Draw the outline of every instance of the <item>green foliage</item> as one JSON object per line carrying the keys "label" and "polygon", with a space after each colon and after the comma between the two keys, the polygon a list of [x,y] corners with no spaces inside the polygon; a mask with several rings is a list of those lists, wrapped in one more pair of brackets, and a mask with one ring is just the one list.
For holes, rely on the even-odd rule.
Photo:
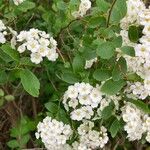
{"label": "green foliage", "polygon": [[132,103],[138,108],[144,112],[148,114],[150,114],[150,110],[149,105],[148,105],[143,102],[139,100],[130,100],[131,104]]}
{"label": "green foliage", "polygon": [[12,149],[20,149],[24,148],[24,147],[28,142],[30,140],[30,136],[29,132],[34,131],[36,127],[37,123],[36,119],[35,121],[33,121],[28,118],[24,116],[24,117],[21,118],[20,122],[18,122],[17,126],[12,128],[10,132],[10,135],[12,138],[13,139],[8,142],[7,143],[8,147]]}
{"label": "green foliage", "polygon": [[122,56],[117,62],[114,68],[112,73],[112,77],[114,81],[119,81],[117,80],[123,79],[123,78],[126,74],[127,70],[127,66],[126,61]]}
{"label": "green foliage", "polygon": [[116,120],[115,118],[111,125],[109,130],[111,134],[111,135],[113,138],[116,137],[117,133],[119,132],[122,127],[121,122],[120,124],[120,119],[119,121],[116,117]]}
{"label": "green foliage", "polygon": [[95,70],[93,74],[93,78],[97,80],[98,81],[104,81],[110,78],[111,76],[110,71],[108,70],[98,69],[96,70]]}
{"label": "green foliage", "polygon": [[113,95],[118,93],[123,87],[126,83],[125,82],[125,81],[121,79],[122,80],[117,81],[113,81],[111,78],[110,80],[106,81],[102,87],[101,91],[102,89],[102,93],[103,92],[109,95]]}
{"label": "green foliage", "polygon": [[113,43],[107,42],[104,43],[100,45],[99,46],[97,50],[97,52],[98,56],[99,56],[103,59],[109,59],[114,55],[115,49],[113,45],[111,44]]}
{"label": "green foliage", "polygon": [[31,2],[27,0],[28,1],[25,1],[18,6],[16,6],[16,9],[22,12],[26,12],[30,10],[31,9],[35,8],[35,3]]}
{"label": "green foliage", "polygon": [[135,56],[135,52],[133,47],[127,46],[123,46],[125,47],[121,47],[121,51],[125,54],[130,55],[128,56],[133,56],[134,57]]}
{"label": "green foliage", "polygon": [[[19,53],[15,50],[12,49],[10,45],[6,44],[7,45],[2,45],[1,48],[5,54],[6,54],[14,60],[17,61],[19,61]],[[6,55],[6,57],[7,57],[7,56]],[[7,62],[7,59],[6,60]]]}
{"label": "green foliage", "polygon": [[25,70],[20,70],[20,74],[21,82],[25,90],[34,97],[38,97],[39,95],[40,83],[36,76],[29,70],[27,69],[23,69]]}
{"label": "green foliage", "polygon": [[110,7],[110,5],[107,1],[103,0],[96,0],[96,3],[98,7],[100,10],[100,11],[107,12]]}
{"label": "green foliage", "polygon": [[105,107],[101,113],[101,115],[102,119],[106,120],[110,118],[113,114],[114,107],[114,103],[112,102],[108,105],[110,106]]}
{"label": "green foliage", "polygon": [[74,57],[72,65],[73,67],[73,69],[75,73],[83,70],[85,65],[85,62],[83,58],[78,54]]}
{"label": "green foliage", "polygon": [[127,9],[126,4],[126,0],[114,0],[114,4],[113,2],[114,6],[112,9],[111,15],[110,18],[111,23],[119,23],[122,18],[126,15]]}
{"label": "green foliage", "polygon": [[[121,36],[119,36],[120,30],[120,21],[127,13],[126,0],[91,0],[92,4],[92,8],[88,10],[86,16],[75,18],[72,14],[79,9],[80,0],[26,0],[18,6],[14,5],[12,0],[6,2],[4,1],[0,1],[0,16],[4,23],[18,32],[35,28],[44,31],[54,37],[57,42],[59,58],[54,63],[45,58],[43,62],[37,65],[31,62],[29,51],[20,54],[17,50],[18,44],[17,42],[16,49],[11,48],[10,41],[13,35],[9,34],[6,36],[8,40],[5,44],[0,44],[0,100],[0,108],[4,107],[4,109],[12,103],[21,116],[18,120],[17,125],[10,130],[10,138],[7,143],[8,149],[25,149],[31,142],[38,147],[43,146],[39,141],[35,139],[34,133],[38,122],[47,115],[58,120],[71,125],[75,136],[71,139],[71,143],[78,138],[76,131],[81,122],[74,121],[70,119],[70,112],[66,111],[62,102],[64,93],[71,84],[85,82],[94,86],[98,84],[101,88],[101,91],[104,99],[112,95],[118,94],[122,96],[122,100],[118,101],[120,107],[122,107],[123,101],[128,101],[123,91],[126,81],[130,81],[135,82],[143,80],[135,73],[128,73],[127,64],[124,55],[135,56],[135,51],[133,47],[129,46],[123,46],[123,40]],[[112,138],[117,138],[120,132],[122,134],[123,125],[120,117],[121,111],[115,109],[115,102],[111,101],[108,106],[103,109],[95,118],[92,118],[96,125],[95,129],[97,130],[102,125],[106,126]],[[131,42],[138,43],[141,35],[141,27],[131,25],[129,28],[128,37]],[[149,97],[146,101],[135,100],[128,100],[132,103],[138,108],[144,112],[150,114],[149,104],[147,104]],[[97,61],[93,63],[91,68],[85,69],[86,60],[97,58]],[[121,57],[118,57],[118,53],[116,48],[120,49]],[[30,109],[34,112],[32,113],[28,112],[29,107],[34,107]],[[24,104],[30,100],[32,104]],[[129,146],[121,146],[122,150]],[[114,140],[112,139],[111,143],[113,148]],[[32,102],[35,96],[36,98],[36,102]],[[96,113],[96,108],[93,108],[95,115]],[[30,118],[24,116],[25,114],[31,117]],[[130,145],[129,148],[134,149]]]}
{"label": "green foliage", "polygon": [[136,43],[137,42],[138,42],[140,34],[139,36],[140,32],[139,34],[139,27],[134,26],[130,26],[129,29],[128,36],[130,40],[131,41]]}

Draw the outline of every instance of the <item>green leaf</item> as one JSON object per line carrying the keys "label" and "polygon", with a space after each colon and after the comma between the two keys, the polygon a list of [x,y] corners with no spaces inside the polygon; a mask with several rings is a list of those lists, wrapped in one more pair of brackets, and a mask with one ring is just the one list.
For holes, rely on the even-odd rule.
{"label": "green leaf", "polygon": [[110,72],[107,70],[98,69],[96,70],[95,71],[93,75],[94,79],[96,79],[98,81],[104,81],[110,78],[111,76]]}
{"label": "green leaf", "polygon": [[103,59],[110,59],[114,54],[114,50],[115,50],[113,46],[110,42],[106,42],[102,44],[98,47],[97,52],[98,56],[99,56]]}
{"label": "green leaf", "polygon": [[61,1],[58,1],[57,4],[57,8],[60,10],[64,10],[62,11],[66,10],[67,6],[65,2]]}
{"label": "green leaf", "polygon": [[128,76],[126,77],[128,81],[132,81],[135,82],[141,80],[141,77],[139,76],[135,73],[131,73],[126,75]]}
{"label": "green leaf", "polygon": [[105,17],[99,16],[98,17],[94,17],[89,20],[89,27],[91,28],[95,28],[99,26],[106,26],[106,21]]}
{"label": "green leaf", "polygon": [[116,118],[111,125],[110,129],[109,130],[111,134],[112,137],[114,138],[116,136],[120,129],[121,128],[119,120]]}
{"label": "green leaf", "polygon": [[40,85],[40,83],[36,76],[29,70],[27,69],[23,69],[25,70],[21,70],[20,73],[21,82],[24,88],[28,93],[34,97],[38,97],[39,93]]}
{"label": "green leaf", "polygon": [[0,48],[0,57],[4,62],[9,63],[10,62],[14,60],[8,55]]}
{"label": "green leaf", "polygon": [[121,19],[125,16],[127,11],[126,0],[116,0],[111,13],[110,18],[110,22],[112,23],[116,23],[116,24],[120,22]]}
{"label": "green leaf", "polygon": [[96,3],[100,11],[107,12],[110,7],[110,4],[104,0],[96,0]]}
{"label": "green leaf", "polygon": [[137,43],[139,39],[139,33],[140,35],[139,31],[139,27],[133,26],[131,26],[129,27],[128,36],[131,42],[133,42]]}
{"label": "green leaf", "polygon": [[112,102],[108,105],[110,106],[105,107],[101,113],[101,115],[102,119],[106,120],[110,118],[112,116],[114,108],[114,103]]}
{"label": "green leaf", "polygon": [[117,48],[118,48],[122,46],[122,37],[121,36],[117,36],[119,37],[114,38],[112,42],[113,46]]}
{"label": "green leaf", "polygon": [[15,100],[15,97],[13,95],[7,95],[4,97],[7,101],[11,101]]}
{"label": "green leaf", "polygon": [[83,70],[85,65],[85,62],[81,56],[77,54],[73,60],[73,64],[72,64],[74,72],[78,72]]}
{"label": "green leaf", "polygon": [[64,122],[65,124],[69,124],[69,122],[67,114],[63,109],[59,109],[59,111],[56,117],[57,120],[60,121]]}
{"label": "green leaf", "polygon": [[2,45],[1,48],[3,51],[4,52],[14,60],[17,61],[19,61],[19,55],[18,51],[11,48],[10,45],[6,44],[4,45]]}
{"label": "green leaf", "polygon": [[49,102],[45,104],[46,109],[52,113],[56,114],[58,110],[58,106],[54,103],[53,102]]}
{"label": "green leaf", "polygon": [[133,57],[135,56],[135,51],[133,47],[127,46],[123,46],[125,47],[121,47],[121,50],[123,53]]}
{"label": "green leaf", "polygon": [[20,140],[20,146],[23,147],[27,144],[30,139],[30,135],[28,134],[24,135],[23,135]]}
{"label": "green leaf", "polygon": [[3,97],[5,93],[4,92],[1,88],[0,90],[0,97]]}
{"label": "green leaf", "polygon": [[35,8],[35,3],[31,2],[26,0],[27,1],[25,1],[19,5],[18,4],[17,9],[23,12],[26,12],[31,9]]}
{"label": "green leaf", "polygon": [[8,78],[7,79],[7,74],[4,70],[0,70],[0,84],[5,84],[6,83]]}
{"label": "green leaf", "polygon": [[80,81],[79,80],[73,73],[64,73],[61,75],[61,79],[66,82],[70,84],[73,84]]}
{"label": "green leaf", "polygon": [[150,114],[150,112],[149,105],[145,103],[140,100],[130,100],[131,104],[132,103],[138,108],[144,112]]}
{"label": "green leaf", "polygon": [[101,91],[109,95],[113,95],[118,93],[123,87],[126,83],[124,80],[114,81],[111,79],[107,81],[103,84],[103,85],[101,89]]}
{"label": "green leaf", "polygon": [[13,148],[18,148],[19,146],[19,144],[17,140],[12,140],[8,142],[7,143],[7,144],[10,148],[15,149]]}
{"label": "green leaf", "polygon": [[121,57],[116,64],[114,68],[112,73],[112,77],[114,81],[117,81],[123,78],[126,74],[127,70],[127,66],[125,58]]}
{"label": "green leaf", "polygon": [[19,65],[32,66],[37,66],[35,67],[41,66],[33,63],[32,63],[30,58],[28,57],[24,57],[22,58],[21,58],[19,62],[21,64]]}

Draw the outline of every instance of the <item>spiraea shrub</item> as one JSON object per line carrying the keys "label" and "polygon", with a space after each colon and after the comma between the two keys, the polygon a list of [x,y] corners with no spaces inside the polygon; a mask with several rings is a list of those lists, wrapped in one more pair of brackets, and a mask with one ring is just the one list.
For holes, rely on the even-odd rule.
{"label": "spiraea shrub", "polygon": [[135,0],[0,0],[0,104],[0,149],[5,150],[9,149],[16,150],[28,149],[67,150],[150,150],[150,12],[149,1]]}

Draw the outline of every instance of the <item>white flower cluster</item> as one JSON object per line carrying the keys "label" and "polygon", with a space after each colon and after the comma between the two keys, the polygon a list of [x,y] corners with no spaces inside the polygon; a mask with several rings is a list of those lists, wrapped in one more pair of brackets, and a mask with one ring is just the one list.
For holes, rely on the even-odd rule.
{"label": "white flower cluster", "polygon": [[49,150],[62,150],[63,147],[70,147],[68,146],[67,146],[66,141],[69,140],[70,136],[72,135],[72,131],[70,126],[51,118],[52,117],[45,117],[47,118],[43,119],[43,122],[39,122],[39,123],[37,127],[37,132],[35,134],[37,139],[41,138],[43,143],[44,143],[45,147]]}
{"label": "white flower cluster", "polygon": [[145,10],[145,5],[142,0],[127,0],[127,13],[125,17],[121,20],[120,25],[122,29],[127,30],[130,25],[132,24],[139,25],[139,13],[140,13],[144,12],[142,11]]}
{"label": "white flower cluster", "polygon": [[146,138],[145,136],[146,141],[150,143],[150,116],[146,115],[144,115],[143,120],[142,130],[147,133]]}
{"label": "white flower cluster", "polygon": [[81,0],[80,7],[79,5],[79,10],[72,13],[74,14],[72,14],[75,18],[82,17],[85,15],[86,15],[86,13],[91,7],[91,1],[89,0]]}
{"label": "white flower cluster", "polygon": [[82,83],[76,83],[73,85],[68,87],[68,89],[65,93],[63,99],[63,103],[67,111],[71,111],[71,118],[74,120],[80,121],[84,119],[91,119],[91,118],[94,114],[94,108],[97,108],[100,103],[101,99],[102,99],[102,95],[99,88],[95,88],[88,83],[84,83],[84,82]]}
{"label": "white flower cluster", "polygon": [[110,102],[112,102],[113,101],[115,105],[115,109],[118,110],[119,108],[119,101],[121,100],[121,96],[115,95],[111,95],[113,96],[105,96],[101,101],[100,107],[99,107],[98,111],[103,111],[104,108],[108,106],[109,106]]}
{"label": "white flower cluster", "polygon": [[2,21],[1,19],[0,21],[0,43],[4,44],[6,42],[6,38],[5,37],[7,34],[6,27]]}
{"label": "white flower cluster", "polygon": [[14,4],[18,6],[20,4],[26,0],[13,0]]}
{"label": "white flower cluster", "polygon": [[56,52],[57,46],[57,42],[52,38],[54,37],[50,37],[50,35],[43,31],[36,29],[33,28],[28,31],[21,31],[19,35],[17,37],[17,43],[18,41],[20,45],[17,50],[21,53],[22,53],[26,50],[29,50],[31,53],[31,61],[36,64],[39,64],[42,60],[43,62],[43,57],[47,57],[49,61],[56,61],[56,60],[58,57],[58,53]]}
{"label": "white flower cluster", "polygon": [[[150,76],[149,78],[150,70],[150,48],[149,50],[150,42],[150,8],[146,8],[145,5],[142,0],[128,0],[127,3],[127,14],[122,20],[120,24],[120,25],[122,29],[120,33],[123,39],[123,43],[122,46],[130,46],[134,47],[135,51],[135,57],[133,57],[125,55],[124,58],[126,59],[128,68],[128,71],[131,72],[135,73],[141,77],[144,81],[143,83],[130,83],[130,85],[126,88],[130,87],[130,88],[125,90],[125,92],[127,92],[131,97],[131,92],[136,98],[145,99],[148,95],[149,97],[150,89]],[[130,25],[142,26],[144,27],[143,32],[142,30],[143,36],[139,39],[139,43],[134,43],[129,40],[128,35],[128,29]]]}
{"label": "white flower cluster", "polygon": [[145,139],[150,143],[150,117],[147,115],[143,113],[143,112],[136,108],[136,106],[130,103],[126,103],[126,104],[122,109],[122,117],[125,122],[126,122],[126,126],[125,124],[124,128],[128,135],[127,137],[128,137],[130,141],[139,140],[140,140],[145,132],[147,135]]}
{"label": "white flower cluster", "polygon": [[93,64],[93,63],[97,62],[97,58],[95,58],[93,59],[87,60],[84,68],[87,69],[91,68]]}
{"label": "white flower cluster", "polygon": [[140,82],[136,82],[132,83],[131,82],[127,82],[127,86],[125,90],[124,91],[126,95],[128,98],[137,99],[142,99],[142,100],[146,98],[146,97],[150,95],[150,91],[145,88],[144,84]]}
{"label": "white flower cluster", "polygon": [[86,121],[78,127],[79,141],[76,145],[77,150],[92,150],[100,148],[103,148],[108,141],[109,139],[107,133],[107,129],[103,126],[100,127],[100,131],[95,130],[93,129],[94,125],[94,123],[89,121]]}
{"label": "white flower cluster", "polygon": [[124,130],[126,131],[128,135],[127,138],[129,138],[130,141],[139,140],[142,138],[143,131],[142,128],[142,121],[141,116],[142,118],[142,112],[133,105],[129,103],[127,103],[122,109],[122,115],[123,119],[126,123],[125,127],[124,125]]}

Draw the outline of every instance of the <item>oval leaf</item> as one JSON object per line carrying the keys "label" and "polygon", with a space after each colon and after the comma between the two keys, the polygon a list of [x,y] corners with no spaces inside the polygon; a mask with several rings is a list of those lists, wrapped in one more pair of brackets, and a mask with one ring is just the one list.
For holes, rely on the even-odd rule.
{"label": "oval leaf", "polygon": [[20,73],[21,82],[24,88],[28,93],[34,97],[38,97],[39,94],[40,84],[39,80],[37,78],[30,70],[26,69],[25,70],[21,70]]}

